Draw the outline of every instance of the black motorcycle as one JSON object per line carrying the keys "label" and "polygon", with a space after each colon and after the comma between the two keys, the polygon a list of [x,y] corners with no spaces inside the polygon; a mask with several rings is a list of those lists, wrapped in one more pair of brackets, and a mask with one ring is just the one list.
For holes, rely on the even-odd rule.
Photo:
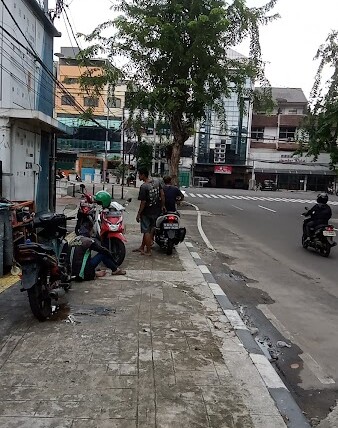
{"label": "black motorcycle", "polygon": [[76,217],[68,217],[64,214],[58,214],[50,213],[35,217],[32,223],[32,227],[39,242],[32,242],[28,239],[25,244],[17,245],[15,257],[16,261],[21,267],[22,272],[21,277],[21,291],[27,291],[30,305],[33,314],[40,321],[44,321],[52,316],[52,300],[57,301],[60,297],[64,296],[66,291],[70,288],[71,274],[68,248],[68,244],[65,238],[67,231],[67,221]]}
{"label": "black motorcycle", "polygon": [[[320,224],[311,229],[311,233],[309,237],[303,232],[302,240],[302,244],[303,248],[307,249],[309,247],[315,249],[318,253],[324,257],[328,257],[330,254],[331,248],[338,244],[332,239],[337,235],[332,225],[324,224]],[[303,213],[304,216],[306,213]]]}
{"label": "black motorcycle", "polygon": [[167,255],[171,255],[173,251],[174,246],[178,244],[184,240],[186,233],[186,228],[180,226],[180,218],[178,213],[168,213],[157,218],[154,240],[160,247],[165,249]]}

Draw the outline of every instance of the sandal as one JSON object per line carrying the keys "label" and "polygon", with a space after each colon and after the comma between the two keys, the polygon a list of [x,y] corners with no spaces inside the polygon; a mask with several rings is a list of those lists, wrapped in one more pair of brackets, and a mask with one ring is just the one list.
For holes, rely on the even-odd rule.
{"label": "sandal", "polygon": [[115,272],[112,272],[112,275],[126,275],[126,271],[118,268]]}

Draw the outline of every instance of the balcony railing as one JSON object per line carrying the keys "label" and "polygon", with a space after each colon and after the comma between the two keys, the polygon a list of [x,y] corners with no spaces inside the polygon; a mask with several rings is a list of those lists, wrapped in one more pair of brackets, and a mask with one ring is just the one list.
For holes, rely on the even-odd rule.
{"label": "balcony railing", "polygon": [[260,139],[251,139],[250,147],[252,148],[256,148],[273,149],[280,151],[295,151],[299,149],[299,143],[296,141],[275,140],[271,139],[272,140]]}

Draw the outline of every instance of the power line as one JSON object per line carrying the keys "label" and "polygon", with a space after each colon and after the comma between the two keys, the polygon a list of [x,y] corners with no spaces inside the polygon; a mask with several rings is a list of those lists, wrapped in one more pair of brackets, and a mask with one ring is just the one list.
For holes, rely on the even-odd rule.
{"label": "power line", "polygon": [[[24,33],[6,4],[4,0],[1,0],[6,10],[24,38],[28,44],[31,49],[30,50],[9,33],[4,27],[0,26],[6,34],[7,34],[13,39],[21,46],[33,55],[36,60],[42,67],[46,71],[48,75],[50,75],[55,83],[67,93],[67,89],[57,80],[53,74],[44,63],[39,56]],[[104,129],[108,129],[102,125],[94,119],[89,118],[100,127]],[[84,114],[88,113],[81,107],[83,106],[77,105],[78,109]]]}

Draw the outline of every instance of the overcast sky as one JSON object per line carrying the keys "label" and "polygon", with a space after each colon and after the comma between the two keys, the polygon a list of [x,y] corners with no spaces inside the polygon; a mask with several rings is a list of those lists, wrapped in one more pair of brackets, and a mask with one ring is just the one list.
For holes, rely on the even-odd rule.
{"label": "overcast sky", "polygon": [[[279,0],[274,10],[280,14],[281,18],[261,29],[261,40],[263,59],[267,62],[266,74],[272,86],[285,87],[301,87],[308,98],[318,65],[313,59],[320,44],[324,42],[330,30],[338,28],[338,0]],[[112,13],[109,9],[112,0],[68,0],[67,12],[75,33],[89,33],[95,26],[111,17]],[[62,34],[61,38],[55,38],[55,52],[59,51],[61,46],[76,46],[69,29],[70,39],[67,33],[64,15],[55,21],[55,25]],[[246,0],[249,6],[260,6],[266,2],[262,0]],[[237,50],[246,55],[245,47],[241,46]],[[50,0],[50,8],[55,4],[55,0]],[[83,42],[79,41],[82,48]]]}

